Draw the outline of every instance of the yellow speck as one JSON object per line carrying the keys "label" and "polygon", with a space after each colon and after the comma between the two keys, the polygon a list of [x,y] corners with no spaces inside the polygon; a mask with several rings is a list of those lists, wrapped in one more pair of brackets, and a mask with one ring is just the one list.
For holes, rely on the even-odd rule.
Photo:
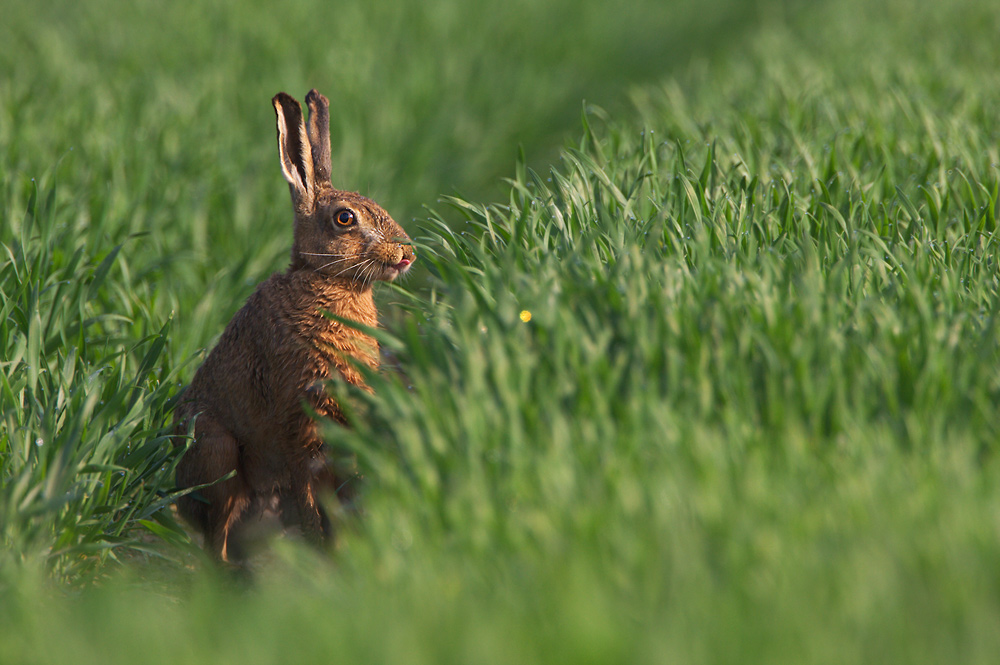
{"label": "yellow speck", "polygon": [[532,317],[531,312],[527,310],[522,310],[519,315],[522,322],[529,322]]}

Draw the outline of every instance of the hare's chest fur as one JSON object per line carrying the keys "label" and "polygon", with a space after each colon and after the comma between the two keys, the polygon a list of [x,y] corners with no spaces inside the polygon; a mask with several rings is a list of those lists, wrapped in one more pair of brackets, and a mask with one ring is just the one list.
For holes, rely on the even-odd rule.
{"label": "hare's chest fur", "polygon": [[[247,447],[284,448],[301,440],[312,421],[303,408],[304,402],[323,416],[340,419],[340,411],[335,401],[327,395],[324,383],[338,374],[349,383],[364,386],[364,380],[356,365],[360,362],[373,368],[378,366],[378,345],[373,338],[334,319],[330,315],[374,327],[377,321],[370,295],[358,299],[335,293],[327,295],[322,281],[310,275],[299,276],[284,273],[274,275],[260,286],[226,328],[217,345],[195,376],[186,400],[192,415],[209,412]],[[306,285],[313,294],[301,296]]]}

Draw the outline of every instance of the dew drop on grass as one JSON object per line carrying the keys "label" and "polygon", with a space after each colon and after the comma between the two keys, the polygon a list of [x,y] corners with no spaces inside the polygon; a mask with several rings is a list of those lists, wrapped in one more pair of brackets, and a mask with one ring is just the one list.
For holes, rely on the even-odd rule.
{"label": "dew drop on grass", "polygon": [[44,443],[43,439],[39,436],[34,442],[36,446],[41,447]]}

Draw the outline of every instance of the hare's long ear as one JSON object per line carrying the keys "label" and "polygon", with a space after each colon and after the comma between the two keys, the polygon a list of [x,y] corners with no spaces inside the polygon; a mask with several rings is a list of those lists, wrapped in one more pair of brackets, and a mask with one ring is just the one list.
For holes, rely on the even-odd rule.
{"label": "hare's long ear", "polygon": [[313,88],[306,96],[306,103],[309,109],[308,135],[311,146],[315,178],[318,183],[329,182],[331,178],[331,151],[329,121],[329,100]]}
{"label": "hare's long ear", "polygon": [[279,154],[283,174],[289,184],[295,210],[302,213],[310,213],[314,202],[316,187],[311,147],[300,105],[294,98],[282,92],[277,94],[272,100],[276,113]]}

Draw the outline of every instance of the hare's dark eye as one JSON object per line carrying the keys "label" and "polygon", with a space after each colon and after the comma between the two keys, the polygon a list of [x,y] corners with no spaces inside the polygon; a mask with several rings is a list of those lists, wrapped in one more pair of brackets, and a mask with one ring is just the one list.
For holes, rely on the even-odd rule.
{"label": "hare's dark eye", "polygon": [[353,211],[347,209],[339,211],[335,216],[336,224],[342,227],[347,227],[356,223],[356,216]]}

